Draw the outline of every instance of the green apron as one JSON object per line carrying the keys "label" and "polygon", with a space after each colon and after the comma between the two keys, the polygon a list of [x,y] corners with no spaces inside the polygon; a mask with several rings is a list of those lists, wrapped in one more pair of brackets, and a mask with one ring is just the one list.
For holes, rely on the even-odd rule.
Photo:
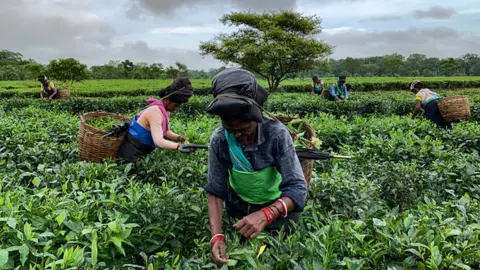
{"label": "green apron", "polygon": [[264,204],[279,198],[281,194],[279,187],[282,181],[281,175],[274,166],[267,167],[260,171],[254,171],[252,166],[244,154],[237,141],[233,135],[225,131],[225,135],[228,143],[229,152],[233,167],[229,172],[229,183],[232,188],[239,197],[246,202],[252,204]]}
{"label": "green apron", "polygon": [[322,84],[318,84],[314,83],[314,92],[318,94],[319,94],[323,91],[323,87],[320,85]]}
{"label": "green apron", "polygon": [[337,97],[341,97],[344,98],[345,96],[345,92],[343,91],[343,87],[339,87],[338,83],[336,83],[335,86],[335,94]]}

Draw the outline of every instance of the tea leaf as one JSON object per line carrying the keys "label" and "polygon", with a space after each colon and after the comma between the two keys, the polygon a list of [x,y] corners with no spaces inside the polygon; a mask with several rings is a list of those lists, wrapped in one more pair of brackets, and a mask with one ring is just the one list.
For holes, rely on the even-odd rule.
{"label": "tea leaf", "polygon": [[238,261],[233,259],[229,259],[227,265],[227,266],[232,267],[236,266],[238,262]]}
{"label": "tea leaf", "polygon": [[16,229],[17,224],[17,220],[13,218],[8,218],[7,225],[13,229]]}
{"label": "tea leaf", "polygon": [[98,237],[96,232],[93,232],[92,237],[91,249],[92,251],[92,265],[95,267],[97,265],[98,259],[98,252],[97,239]]}
{"label": "tea leaf", "polygon": [[64,221],[67,215],[67,213],[65,211],[61,211],[57,217],[56,220],[59,225],[61,225]]}
{"label": "tea leaf", "polygon": [[33,234],[35,233],[33,233],[31,225],[28,222],[24,224],[24,235],[25,235],[27,240],[32,240],[33,238]]}
{"label": "tea leaf", "polygon": [[259,249],[257,256],[257,260],[260,256],[265,250],[267,246],[266,245],[262,245]]}
{"label": "tea leaf", "polygon": [[117,232],[117,223],[114,221],[111,222],[106,225],[111,229],[109,230],[112,230],[113,232]]}
{"label": "tea leaf", "polygon": [[7,264],[9,255],[8,251],[1,249],[0,250],[0,269],[4,269],[2,268]]}
{"label": "tea leaf", "polygon": [[384,227],[386,226],[386,222],[383,220],[378,219],[374,218],[373,217],[373,222],[376,227]]}
{"label": "tea leaf", "polygon": [[480,223],[476,223],[474,224],[469,224],[468,226],[473,229],[476,230],[480,230]]}
{"label": "tea leaf", "polygon": [[424,259],[423,258],[422,254],[418,251],[414,249],[407,249],[404,251],[409,252],[415,255],[420,259]]}
{"label": "tea leaf", "polygon": [[24,244],[20,247],[19,251],[20,257],[20,261],[23,267],[27,260],[29,253],[29,249],[27,245],[25,244]]}
{"label": "tea leaf", "polygon": [[461,231],[457,229],[453,229],[453,230],[448,231],[446,235],[447,237],[450,236],[456,236],[461,235]]}

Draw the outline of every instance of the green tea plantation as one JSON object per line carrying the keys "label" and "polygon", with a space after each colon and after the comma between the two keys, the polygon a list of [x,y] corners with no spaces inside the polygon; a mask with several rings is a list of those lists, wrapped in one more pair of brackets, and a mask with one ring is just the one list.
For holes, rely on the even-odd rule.
{"label": "green tea plantation", "polygon": [[[88,89],[73,91],[71,99],[48,101],[38,99],[39,86],[30,90],[30,82],[18,82],[18,88],[0,89],[0,261],[0,269],[147,269],[350,269],[480,269],[480,90],[472,86],[457,90],[446,87],[438,92],[444,95],[469,95],[472,115],[470,119],[454,124],[452,130],[437,129],[426,119],[410,119],[415,97],[409,91],[351,91],[351,100],[341,103],[327,102],[309,93],[307,79],[305,91],[285,91],[272,94],[265,107],[271,112],[293,115],[302,111],[322,142],[322,151],[352,156],[351,160],[316,161],[305,209],[293,235],[274,237],[264,233],[255,239],[242,243],[238,233],[225,222],[223,226],[227,237],[228,265],[216,266],[210,258],[207,194],[203,189],[207,181],[208,153],[202,150],[188,154],[171,151],[158,150],[134,165],[110,160],[98,164],[79,161],[77,139],[81,113],[100,110],[121,113],[130,117],[146,105],[146,99],[154,94],[154,88],[135,94],[133,81],[128,87],[102,87],[100,82],[90,82]],[[212,97],[206,94],[196,96],[171,118],[171,129],[189,138],[190,143],[207,144],[211,133],[221,122],[203,111]],[[407,79],[397,84],[408,84]]]}

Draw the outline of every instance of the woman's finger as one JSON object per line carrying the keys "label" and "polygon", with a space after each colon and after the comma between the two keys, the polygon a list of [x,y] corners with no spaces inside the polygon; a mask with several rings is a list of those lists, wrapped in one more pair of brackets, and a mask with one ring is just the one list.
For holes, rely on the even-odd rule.
{"label": "woman's finger", "polygon": [[242,235],[247,238],[251,238],[252,235],[255,234],[256,230],[254,227],[252,227],[244,234]]}
{"label": "woman's finger", "polygon": [[245,236],[246,233],[251,230],[251,226],[250,225],[246,225],[242,227],[239,231],[239,233]]}
{"label": "woman's finger", "polygon": [[245,225],[245,221],[246,220],[242,219],[241,220],[234,224],[233,226],[235,229],[239,229],[243,227]]}

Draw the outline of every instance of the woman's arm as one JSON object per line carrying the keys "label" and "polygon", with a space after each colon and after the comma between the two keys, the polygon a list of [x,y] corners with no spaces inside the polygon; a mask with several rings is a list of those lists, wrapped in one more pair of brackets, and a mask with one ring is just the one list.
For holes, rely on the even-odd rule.
{"label": "woman's arm", "polygon": [[223,204],[223,200],[215,195],[209,194],[208,197],[208,211],[211,234],[213,236],[217,234],[221,234],[222,232],[222,224]]}
{"label": "woman's arm", "polygon": [[165,136],[164,137],[170,140],[177,142],[182,142],[182,144],[185,140],[185,138],[184,137],[179,135],[175,133],[169,129],[165,134]]}
{"label": "woman's arm", "polygon": [[49,99],[52,99],[58,92],[59,91],[55,88],[53,88],[54,93],[53,91],[52,95],[49,96]]}
{"label": "woman's arm", "polygon": [[[167,150],[174,150],[178,149],[179,145],[180,144],[176,143],[166,140],[164,137],[162,126],[163,120],[163,116],[159,113],[160,112],[156,113],[145,112],[146,114],[147,120],[149,123],[150,129],[154,143],[159,148]],[[155,109],[159,110],[158,108]]]}
{"label": "woman's arm", "polygon": [[421,100],[417,100],[416,105],[416,106],[412,115],[412,119],[415,119],[417,115],[421,112],[422,104],[421,105]]}

